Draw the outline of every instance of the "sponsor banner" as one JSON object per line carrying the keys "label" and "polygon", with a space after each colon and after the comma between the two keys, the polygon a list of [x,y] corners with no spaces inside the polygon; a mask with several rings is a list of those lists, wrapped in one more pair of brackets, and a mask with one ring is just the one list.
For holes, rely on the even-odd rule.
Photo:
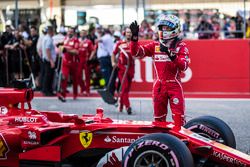
{"label": "sponsor banner", "polygon": [[[189,49],[190,56],[191,62],[189,68],[185,72],[181,74],[181,79],[183,83],[184,92],[208,92],[241,93],[250,93],[250,56],[249,58],[250,53],[249,40],[235,39],[230,40],[199,40],[185,41]],[[132,86],[132,91],[141,92],[150,91],[151,93],[154,76],[154,71],[151,57],[145,57],[144,59],[135,59],[135,71],[134,80]]]}

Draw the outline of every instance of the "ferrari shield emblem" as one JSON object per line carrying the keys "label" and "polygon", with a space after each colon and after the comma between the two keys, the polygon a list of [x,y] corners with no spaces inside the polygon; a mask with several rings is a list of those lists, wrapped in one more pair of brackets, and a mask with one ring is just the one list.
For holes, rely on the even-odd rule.
{"label": "ferrari shield emblem", "polygon": [[7,158],[7,154],[9,151],[9,149],[7,144],[5,140],[2,135],[1,133],[0,136],[0,159],[6,159]]}
{"label": "ferrari shield emblem", "polygon": [[80,141],[84,148],[86,148],[90,145],[92,141],[93,135],[91,132],[81,132],[80,135]]}

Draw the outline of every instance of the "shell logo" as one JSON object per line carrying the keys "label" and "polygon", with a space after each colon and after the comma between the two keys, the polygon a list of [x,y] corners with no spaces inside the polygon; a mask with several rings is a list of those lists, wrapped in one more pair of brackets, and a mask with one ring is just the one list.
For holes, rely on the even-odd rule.
{"label": "shell logo", "polygon": [[160,46],[155,46],[155,52],[160,52]]}
{"label": "shell logo", "polygon": [[91,132],[81,132],[79,136],[80,137],[80,141],[84,148],[90,147],[88,146],[90,145],[92,141],[93,135]]}
{"label": "shell logo", "polygon": [[6,159],[7,157],[7,153],[9,152],[9,148],[3,136],[2,135],[1,133],[0,136],[0,161],[2,159]]}

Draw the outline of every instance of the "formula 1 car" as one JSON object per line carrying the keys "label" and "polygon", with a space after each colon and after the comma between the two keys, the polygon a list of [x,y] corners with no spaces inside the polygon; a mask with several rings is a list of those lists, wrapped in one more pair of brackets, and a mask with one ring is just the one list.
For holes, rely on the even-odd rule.
{"label": "formula 1 car", "polygon": [[210,116],[204,116],[190,120],[184,127],[180,126],[181,118],[179,117],[172,122],[162,122],[113,120],[109,118],[105,118],[103,114],[103,109],[97,107],[95,115],[84,115],[67,114],[57,111],[39,111],[32,109],[31,104],[33,97],[33,92],[29,89],[23,89],[8,88],[4,89],[0,89],[0,166],[6,166],[10,167],[15,166],[27,167],[38,166],[48,166],[81,167],[87,166],[108,167],[181,167],[204,166],[229,166],[250,167],[250,156],[235,149],[236,145],[234,136],[230,128],[220,119]]}

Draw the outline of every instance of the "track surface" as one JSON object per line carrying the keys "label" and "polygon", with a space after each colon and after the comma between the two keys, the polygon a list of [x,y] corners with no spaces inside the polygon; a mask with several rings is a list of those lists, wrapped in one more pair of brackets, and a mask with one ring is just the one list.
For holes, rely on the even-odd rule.
{"label": "track surface", "polygon": [[[225,121],[232,129],[236,137],[237,149],[243,152],[250,154],[250,99],[228,98],[224,99],[220,98],[186,98],[186,110],[187,120],[200,116],[204,115],[208,115],[215,116]],[[142,120],[153,121],[153,110],[151,98],[131,98],[131,104],[133,111],[133,115],[127,115],[125,111],[118,113],[116,107],[107,104],[103,102],[101,98],[93,97],[81,97],[75,100],[69,97],[66,103],[62,103],[55,97],[36,97],[32,102],[33,108],[38,110],[59,111],[63,111],[66,113],[71,113],[80,115],[85,114],[95,114],[96,107],[101,107],[104,109],[105,117],[109,117],[113,119],[132,120]],[[167,119],[171,119],[170,114],[169,114]]]}

